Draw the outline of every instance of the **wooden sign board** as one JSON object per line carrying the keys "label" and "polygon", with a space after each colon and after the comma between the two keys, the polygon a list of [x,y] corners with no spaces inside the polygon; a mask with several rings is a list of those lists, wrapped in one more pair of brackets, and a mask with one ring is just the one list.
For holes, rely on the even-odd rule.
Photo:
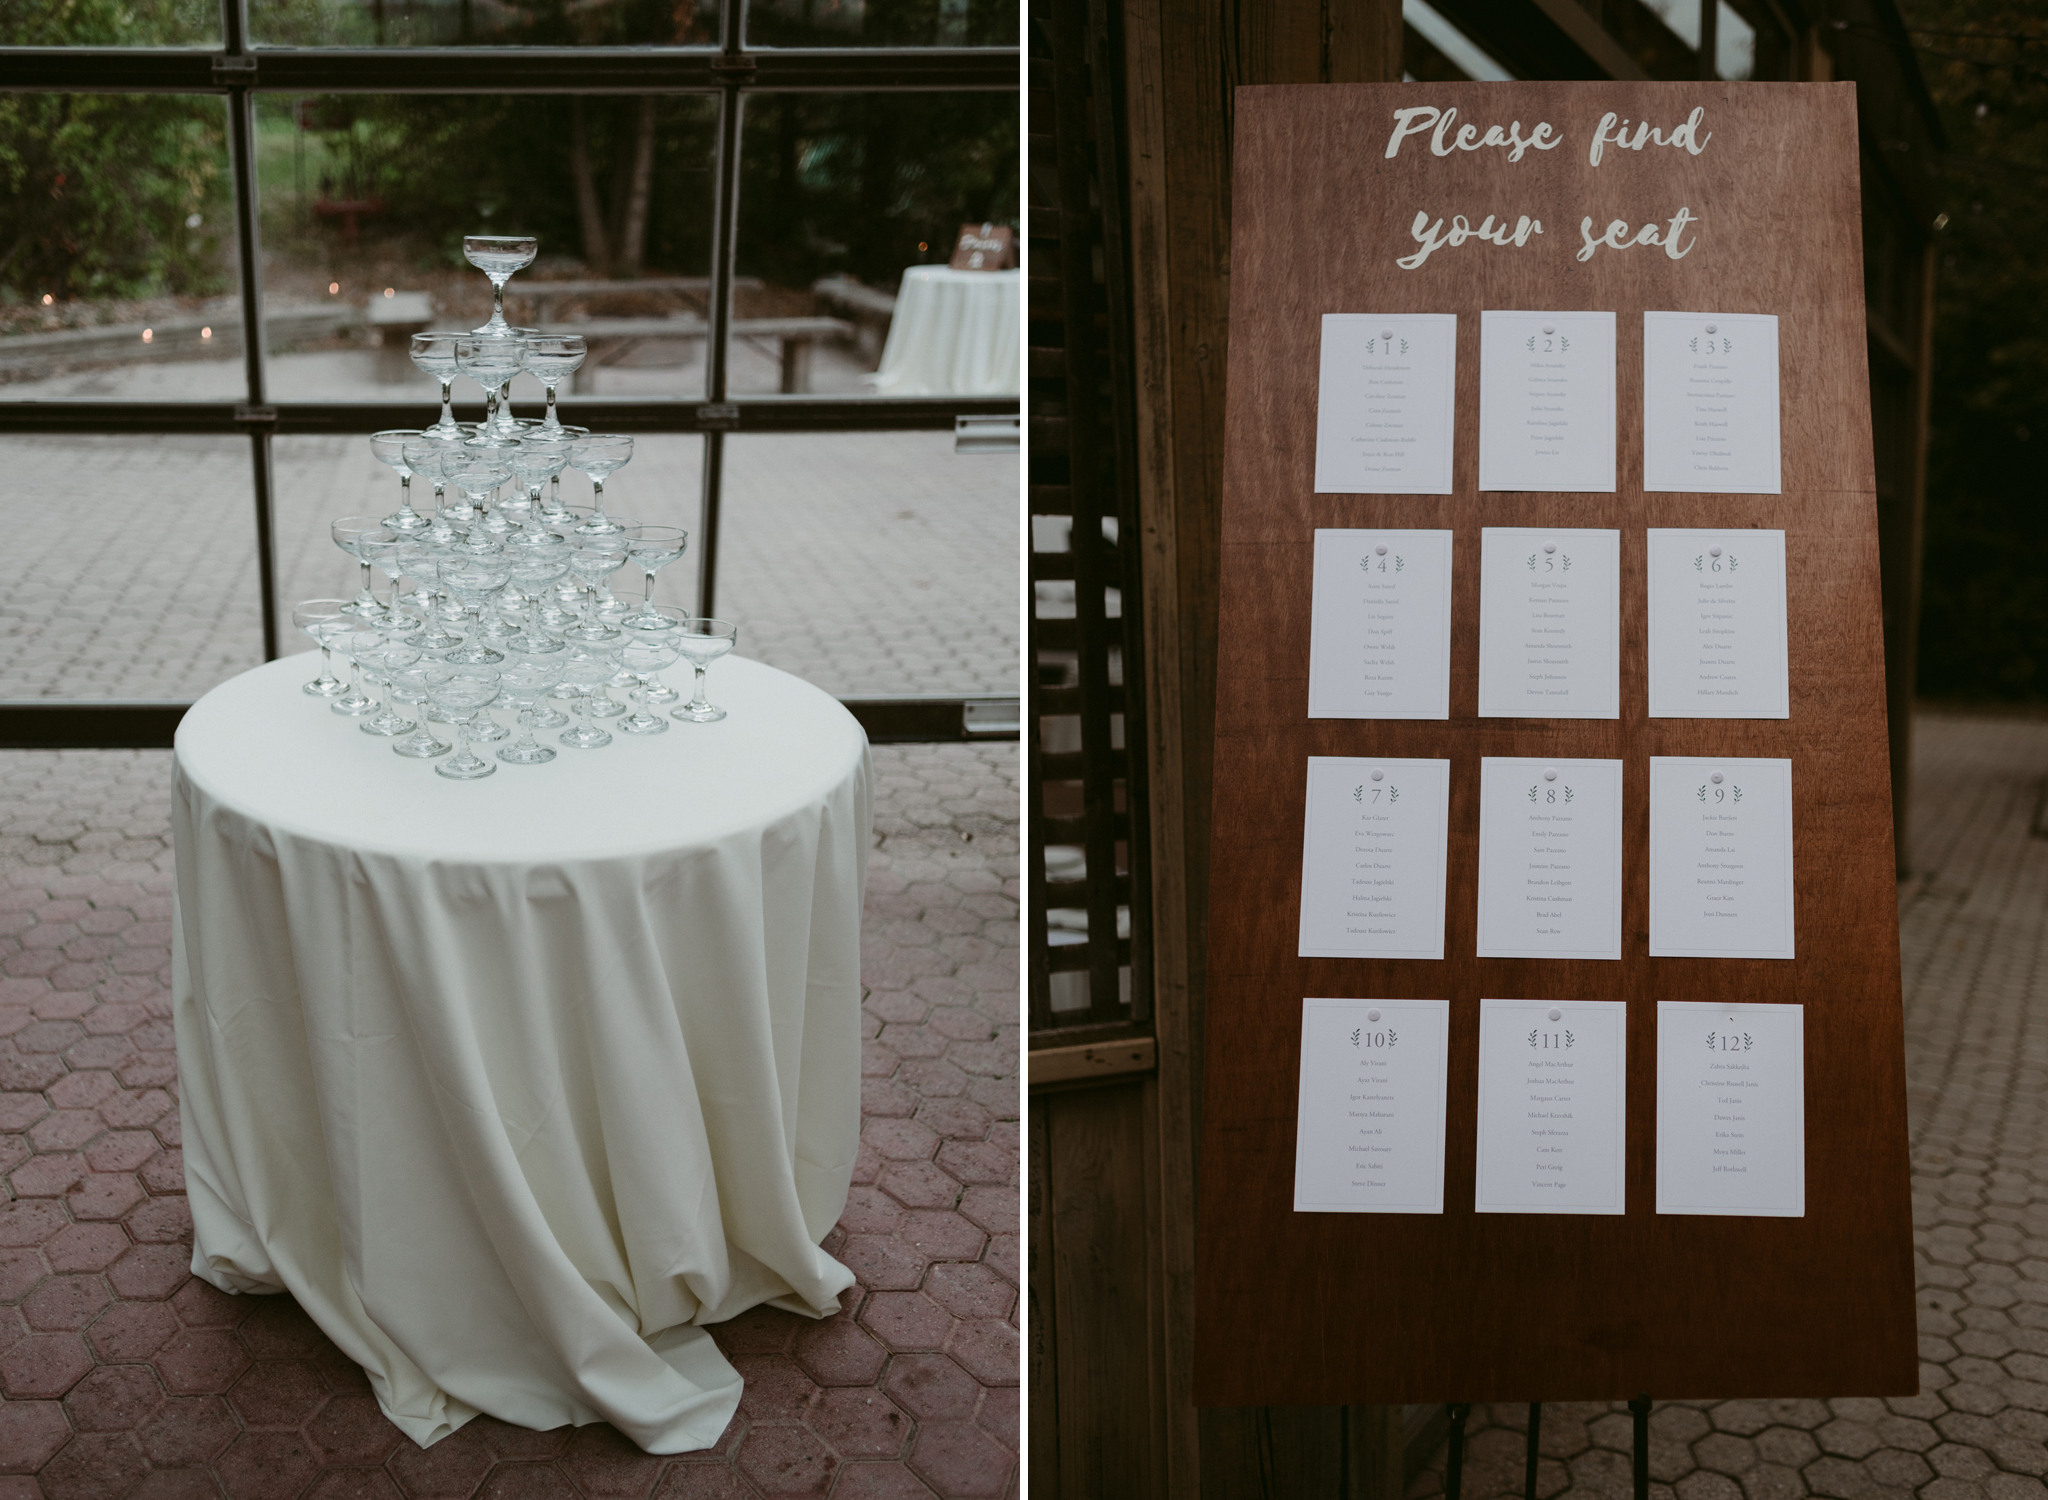
{"label": "wooden sign board", "polygon": [[1015,231],[1009,226],[984,223],[961,225],[948,265],[954,269],[985,271],[999,271],[1011,268],[1015,263]]}
{"label": "wooden sign board", "polygon": [[[1236,95],[1232,267],[1197,1300],[1196,1400],[1217,1405],[1913,1393],[1917,1384],[1901,1004],[1863,297],[1855,94],[1850,84],[1514,83],[1241,88]],[[1451,1002],[1443,1213],[1299,1213],[1291,1206],[1303,998],[1434,998]],[[1655,1212],[1656,1002],[1795,1002],[1805,1006],[1806,1182],[1803,1218],[1661,1216]],[[1477,1052],[1481,998],[1626,1001],[1626,1212],[1611,1216],[1474,1212]],[[1797,957],[1793,961],[1648,957],[1648,758],[1691,755],[1784,757],[1793,763]],[[1450,760],[1445,956],[1442,961],[1297,957],[1306,763],[1314,755]],[[1481,756],[1590,757],[1624,762],[1621,960],[1475,958]],[[1649,719],[1646,714],[1646,528],[1782,527],[1788,554],[1790,718],[1772,720]],[[1620,718],[1573,721],[1476,717],[1482,526],[1617,528],[1621,534]],[[1312,533],[1318,527],[1436,528],[1454,531],[1449,720],[1308,719]],[[1617,493],[1482,493],[1477,489],[1480,313],[1487,310],[1611,310],[1617,331]],[[1782,379],[1782,494],[1644,493],[1642,314],[1696,310],[1777,315]],[[1337,312],[1456,313],[1454,468],[1449,496],[1314,492],[1320,320]],[[1469,237],[1415,257],[1418,214],[1447,225],[1541,220],[1522,247]],[[1655,125],[1666,139],[1697,110],[1698,152],[1677,144],[1589,150],[1603,116]],[[1387,150],[1398,111],[1418,105],[1458,115]],[[1545,121],[1561,145],[1521,153],[1483,143],[1511,125],[1525,138]],[[1677,258],[1639,230],[1685,211],[1690,248]]]}

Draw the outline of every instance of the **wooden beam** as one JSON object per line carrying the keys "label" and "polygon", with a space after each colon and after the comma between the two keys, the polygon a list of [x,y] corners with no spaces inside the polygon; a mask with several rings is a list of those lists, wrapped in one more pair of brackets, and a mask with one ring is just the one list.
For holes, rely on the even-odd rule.
{"label": "wooden beam", "polygon": [[1152,1072],[1156,1066],[1155,1039],[1146,1035],[1112,1042],[1094,1042],[1068,1046],[1035,1049],[1029,1052],[1029,1085],[1033,1088],[1086,1081],[1115,1079]]}

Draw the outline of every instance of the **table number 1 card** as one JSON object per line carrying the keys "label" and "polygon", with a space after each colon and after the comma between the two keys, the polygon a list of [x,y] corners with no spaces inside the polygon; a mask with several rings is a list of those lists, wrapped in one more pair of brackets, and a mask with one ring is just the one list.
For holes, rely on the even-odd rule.
{"label": "table number 1 card", "polygon": [[1804,1141],[1803,1007],[1792,1004],[1730,1004],[1660,1001],[1658,1005],[1656,1208],[1657,1213],[1798,1217],[1804,1216]]}
{"label": "table number 1 card", "polygon": [[1294,1208],[1298,1212],[1377,1212],[1442,1213],[1443,1199],[1449,1001],[1312,999],[1303,1000]]}
{"label": "table number 1 card", "polygon": [[1298,952],[1301,957],[1366,957],[1438,960],[1443,959],[1449,760],[1310,757],[1308,761]]}
{"label": "table number 1 card", "polygon": [[1644,312],[1644,491],[1781,494],[1780,407],[1778,320],[1775,315]]}
{"label": "table number 1 card", "polygon": [[1484,998],[1481,1002],[1479,1105],[1475,1205],[1477,1212],[1623,1214],[1625,1210],[1625,1001],[1535,1001]]}
{"label": "table number 1 card", "polygon": [[1448,530],[1315,530],[1308,710],[1309,718],[1447,719],[1450,663],[1452,532]]}
{"label": "table number 1 card", "polygon": [[1650,956],[1794,959],[1794,870],[1791,763],[1790,759],[1652,757],[1649,764],[1650,837],[1649,950]]}
{"label": "table number 1 card", "polygon": [[1315,485],[1316,493],[1451,494],[1452,490],[1456,333],[1456,314],[1332,314],[1323,315],[1318,392]]}
{"label": "table number 1 card", "polygon": [[1787,604],[1785,534],[1782,530],[1738,529],[1725,531],[1652,529],[1647,532],[1648,659],[1648,716],[1660,718],[1789,718]]}

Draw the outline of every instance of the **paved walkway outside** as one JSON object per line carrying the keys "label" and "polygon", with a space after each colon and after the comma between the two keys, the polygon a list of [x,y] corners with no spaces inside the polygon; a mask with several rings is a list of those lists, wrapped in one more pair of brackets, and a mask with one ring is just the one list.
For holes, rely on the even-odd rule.
{"label": "paved walkway outside", "polygon": [[[1659,1500],[1910,1500],[2045,1500],[2048,1471],[2048,962],[2048,828],[2032,833],[2048,782],[2048,722],[1923,715],[1917,721],[1913,815],[1915,876],[1900,887],[1922,1391],[1884,1400],[1690,1400],[1658,1403],[1651,1416],[1651,1493]],[[1543,1407],[1538,1492],[1547,1500],[1623,1500],[1631,1494],[1631,1420],[1624,1404],[1562,1403]],[[1526,1406],[1473,1408],[1462,1493],[1474,1500],[1523,1494]],[[1441,1494],[1443,1451],[1409,1488],[1410,1500]]]}
{"label": "paved walkway outside", "polygon": [[864,1142],[846,1215],[825,1242],[859,1277],[839,1316],[820,1322],[761,1308],[714,1330],[748,1384],[738,1416],[714,1451],[649,1458],[604,1424],[537,1434],[482,1417],[423,1452],[381,1417],[363,1377],[286,1297],[227,1297],[191,1277],[168,987],[171,871],[167,752],[0,753],[0,1500],[430,1500],[628,1500],[830,1495],[837,1500],[1015,1495],[1018,1442],[1018,754],[1008,745],[878,747],[876,829],[864,934]]}

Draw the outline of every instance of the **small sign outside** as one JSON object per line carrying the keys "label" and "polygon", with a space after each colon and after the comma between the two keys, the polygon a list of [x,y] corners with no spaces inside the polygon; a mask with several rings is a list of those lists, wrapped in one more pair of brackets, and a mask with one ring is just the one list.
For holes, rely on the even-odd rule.
{"label": "small sign outside", "polygon": [[1015,265],[1015,234],[1012,228],[991,223],[962,225],[949,264],[950,268],[980,271],[998,271],[1008,269]]}

